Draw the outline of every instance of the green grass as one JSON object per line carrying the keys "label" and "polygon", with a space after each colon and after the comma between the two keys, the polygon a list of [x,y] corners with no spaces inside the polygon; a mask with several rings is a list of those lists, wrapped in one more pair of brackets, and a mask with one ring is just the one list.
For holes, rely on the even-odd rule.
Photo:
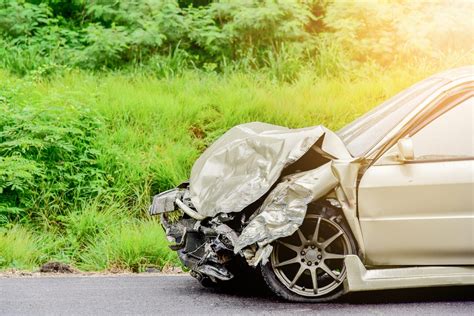
{"label": "green grass", "polygon": [[[28,206],[22,218],[9,218],[0,232],[0,268],[32,269],[49,260],[57,260],[69,263],[83,270],[98,270],[117,269],[141,271],[148,266],[162,267],[167,264],[177,264],[176,256],[168,249],[164,234],[158,222],[147,217],[146,212],[151,196],[186,180],[193,162],[210,143],[234,125],[252,121],[260,121],[292,127],[299,127],[322,124],[331,129],[336,130],[413,83],[441,69],[424,65],[396,67],[384,70],[368,68],[356,76],[333,78],[316,76],[309,72],[303,73],[292,83],[276,82],[264,73],[242,73],[216,74],[196,71],[165,79],[139,74],[69,72],[57,77],[42,78],[30,77],[20,78],[0,70],[0,100],[5,100],[14,108],[48,109],[53,106],[60,109],[54,122],[74,122],[75,109],[81,109],[100,121],[90,147],[97,151],[91,172],[103,174],[107,181],[97,186],[93,193],[65,195],[55,193],[45,207]],[[52,178],[46,183],[61,184],[70,180]],[[40,198],[42,193],[31,186],[27,188]],[[65,147],[77,143],[67,138]],[[54,204],[67,196],[67,203]],[[35,181],[45,181],[36,175]],[[24,155],[19,148],[15,154]],[[64,208],[52,207],[65,204]]]}
{"label": "green grass", "polygon": [[22,269],[30,269],[38,265],[41,260],[41,252],[37,246],[41,244],[41,240],[35,236],[26,228],[18,226],[14,226],[7,230],[0,230],[0,267]]}
{"label": "green grass", "polygon": [[162,267],[168,264],[176,265],[178,262],[175,254],[170,252],[164,233],[161,227],[157,222],[151,221],[145,222],[127,222],[122,224],[109,235],[105,236],[96,242],[81,256],[81,260],[78,267],[84,270],[102,270],[114,268],[115,269],[137,272],[143,271],[147,267]]}
{"label": "green grass", "polygon": [[0,231],[0,269],[8,269],[31,270],[48,261],[58,261],[67,263],[83,271],[99,271],[108,270],[142,272],[146,267],[162,268],[167,265],[179,265],[176,254],[170,251],[161,225],[155,220],[127,218],[123,215],[115,214],[109,211],[99,211],[92,206],[89,206],[80,211],[72,212],[65,217],[66,228],[62,230],[57,228],[46,230],[36,229],[31,225],[15,225]]}

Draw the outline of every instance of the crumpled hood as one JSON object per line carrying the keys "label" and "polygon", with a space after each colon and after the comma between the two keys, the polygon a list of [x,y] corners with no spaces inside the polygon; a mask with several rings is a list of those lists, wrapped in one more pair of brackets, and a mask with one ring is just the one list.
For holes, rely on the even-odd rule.
{"label": "crumpled hood", "polygon": [[323,126],[319,126],[297,129],[291,129],[279,126],[257,122],[253,122],[236,126],[227,132],[206,150],[193,166],[190,179],[190,195],[197,212],[204,216],[212,217],[220,213],[240,212],[247,206],[254,202],[264,195],[279,178],[284,168],[295,162],[311,149],[319,150],[321,154],[331,159],[353,159],[344,144],[336,134]]}

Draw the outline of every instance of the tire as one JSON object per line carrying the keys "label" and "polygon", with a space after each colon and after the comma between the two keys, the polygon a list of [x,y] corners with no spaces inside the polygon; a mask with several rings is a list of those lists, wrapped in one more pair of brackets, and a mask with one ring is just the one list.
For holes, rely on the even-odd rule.
{"label": "tire", "polygon": [[[310,303],[317,303],[335,300],[344,294],[343,282],[346,276],[346,271],[344,263],[344,257],[349,254],[356,254],[357,250],[355,241],[348,226],[340,210],[325,202],[312,204],[309,208],[303,224],[292,236],[282,238],[273,243],[274,247],[269,262],[261,266],[261,270],[264,281],[270,290],[279,297],[288,301]],[[312,237],[318,232],[316,239]]]}

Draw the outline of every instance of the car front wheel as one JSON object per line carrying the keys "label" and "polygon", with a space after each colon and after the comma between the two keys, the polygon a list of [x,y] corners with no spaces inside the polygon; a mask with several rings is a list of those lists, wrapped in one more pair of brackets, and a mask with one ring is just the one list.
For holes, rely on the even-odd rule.
{"label": "car front wheel", "polygon": [[356,246],[345,221],[337,210],[330,206],[323,206],[317,214],[311,213],[307,215],[303,224],[293,235],[278,240],[273,244],[274,248],[268,263],[262,267],[262,274],[267,285],[277,295],[287,300],[299,302],[323,302],[335,299],[343,294],[343,282],[346,276],[346,269],[344,263],[345,255],[356,253]]}

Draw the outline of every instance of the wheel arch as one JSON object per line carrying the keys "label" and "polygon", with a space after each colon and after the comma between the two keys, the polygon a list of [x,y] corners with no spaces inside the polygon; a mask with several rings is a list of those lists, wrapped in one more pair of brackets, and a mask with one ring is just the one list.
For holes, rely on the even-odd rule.
{"label": "wheel arch", "polygon": [[[329,215],[338,217],[344,223],[345,227],[350,234],[353,239],[354,240],[357,252],[357,256],[359,256],[362,262],[365,262],[365,254],[364,249],[365,249],[361,232],[360,225],[359,221],[357,216],[352,216],[353,212],[350,210],[344,210],[344,207],[335,196],[335,191],[330,194],[322,198],[312,202],[308,204],[307,209],[307,214],[318,214],[319,210],[324,210],[325,212],[329,212]],[[306,217],[302,224],[303,226],[306,219]]]}
{"label": "wheel arch", "polygon": [[[281,238],[271,243],[274,247],[268,262],[260,265],[263,277],[268,286],[275,294],[284,299],[299,302],[324,302],[336,299],[347,292],[343,285],[346,274],[345,262],[340,262],[333,266],[333,259],[342,259],[341,255],[357,255],[358,246],[348,225],[342,210],[326,199],[321,199],[309,204],[305,218],[298,230],[291,236]],[[314,289],[321,285],[319,296],[315,290],[315,296],[308,295],[308,290],[312,291],[311,287],[305,289],[305,285],[296,286],[299,276],[303,276],[300,271],[311,272],[311,277],[318,278],[317,283],[313,283]],[[283,271],[290,265],[300,264],[298,273],[291,275],[291,266],[289,274]],[[324,283],[324,279],[329,279],[334,278],[329,285]],[[324,230],[323,222],[330,226]],[[324,285],[319,284],[321,276]],[[308,261],[315,259],[314,265]],[[344,239],[336,239],[336,235]],[[302,245],[297,244],[299,239]],[[337,282],[336,276],[341,280]],[[335,246],[333,241],[338,241]],[[314,255],[318,255],[317,261]],[[293,256],[296,251],[296,257]],[[338,271],[342,274],[340,277]]]}

